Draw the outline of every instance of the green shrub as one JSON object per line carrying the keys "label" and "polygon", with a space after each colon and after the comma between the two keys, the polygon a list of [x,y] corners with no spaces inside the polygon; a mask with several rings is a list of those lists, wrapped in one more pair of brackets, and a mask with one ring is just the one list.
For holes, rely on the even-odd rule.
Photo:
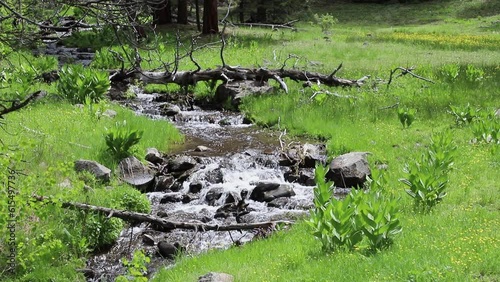
{"label": "green shrub", "polygon": [[485,71],[481,69],[469,64],[470,65],[467,65],[465,73],[468,81],[473,83],[475,82],[479,82],[483,80],[485,73]]}
{"label": "green shrub", "polygon": [[431,144],[428,150],[421,155],[420,162],[416,162],[406,165],[405,172],[409,174],[407,178],[399,180],[410,188],[406,191],[414,200],[414,205],[417,210],[428,212],[436,205],[441,202],[446,195],[445,190],[449,180],[448,173],[453,163],[457,147],[452,143],[452,135],[448,132],[445,133],[433,135],[431,139]]}
{"label": "green shrub", "polygon": [[343,200],[336,200],[333,196],[334,189],[333,182],[325,182],[325,176],[328,169],[320,165],[317,165],[315,175],[317,186],[314,190],[314,208],[311,212],[311,218],[309,223],[313,230],[313,235],[321,241],[323,250],[327,252],[335,251],[342,247],[346,247],[352,250],[362,239],[362,232],[355,219],[356,209],[355,203],[358,196],[362,196],[362,194],[351,194]]}
{"label": "green shrub", "polygon": [[468,103],[467,105],[463,107],[450,105],[450,109],[449,113],[453,115],[455,118],[455,122],[457,126],[461,126],[467,124],[469,124],[478,117],[478,115],[479,109],[473,109]]}
{"label": "green shrub", "polygon": [[317,165],[315,175],[317,186],[314,190],[314,208],[311,212],[311,218],[309,224],[313,230],[313,235],[321,241],[323,250],[326,252],[335,251],[341,248],[346,248],[352,251],[366,236],[370,249],[375,250],[384,248],[392,244],[394,235],[398,234],[402,229],[398,217],[399,209],[396,200],[383,195],[381,188],[381,178],[371,182],[371,189],[367,192],[360,190],[353,189],[344,199],[338,200],[333,197],[333,182],[325,182],[324,178],[328,169],[320,165]]}
{"label": "green shrub", "polygon": [[107,151],[117,160],[130,156],[132,154],[130,151],[131,147],[138,144],[143,135],[143,131],[135,130],[128,127],[125,120],[122,122],[117,122],[114,128],[109,129],[106,135],[104,136],[107,147]]}
{"label": "green shrub", "polygon": [[450,82],[454,82],[458,77],[460,73],[460,65],[456,63],[452,64],[447,64],[442,66],[440,70],[440,72],[443,77],[445,81]]}
{"label": "green shrub", "polygon": [[147,274],[147,264],[150,263],[150,258],[143,253],[145,252],[138,250],[134,252],[132,260],[130,261],[124,258],[122,259],[122,263],[127,269],[127,275],[121,275],[117,277],[116,282],[120,282],[133,281],[139,282],[143,281],[146,282],[148,281]]}
{"label": "green shrub", "polygon": [[500,144],[500,118],[496,117],[494,112],[486,112],[482,111],[484,112],[479,112],[478,118],[473,122],[472,127],[473,134],[477,142],[482,142],[496,144]]}
{"label": "green shrub", "polygon": [[107,73],[86,68],[82,65],[72,65],[68,66],[63,66],[59,73],[60,77],[57,84],[57,92],[72,103],[77,104],[84,104],[86,99],[90,98],[93,103],[99,102],[102,98],[103,99],[110,86],[110,82]]}
{"label": "green shrub", "polygon": [[127,45],[124,45],[117,48],[103,48],[97,51],[91,65],[93,67],[101,69],[114,69],[124,67],[129,67],[131,60],[135,59],[135,50]]}
{"label": "green shrub", "polygon": [[144,213],[148,213],[151,211],[150,202],[146,196],[139,191],[135,189],[127,189],[125,192],[120,194],[119,196],[115,197],[115,199],[118,199],[118,206],[122,209],[129,211]]}
{"label": "green shrub", "polygon": [[403,108],[398,108],[398,113],[397,111],[398,117],[399,119],[404,128],[407,128],[412,124],[415,119],[415,115],[416,111],[415,109]]}
{"label": "green shrub", "polygon": [[97,250],[109,246],[115,242],[119,236],[121,232],[124,227],[123,220],[116,218],[108,218],[107,215],[99,214],[90,214],[84,215],[85,220],[84,223],[82,236],[87,239],[88,246],[90,249]]}
{"label": "green shrub", "polygon": [[338,23],[338,19],[334,18],[332,14],[326,13],[327,14],[317,15],[319,14],[314,14],[314,19],[316,23],[316,24],[320,26],[323,33],[328,33],[332,29],[334,25]]}

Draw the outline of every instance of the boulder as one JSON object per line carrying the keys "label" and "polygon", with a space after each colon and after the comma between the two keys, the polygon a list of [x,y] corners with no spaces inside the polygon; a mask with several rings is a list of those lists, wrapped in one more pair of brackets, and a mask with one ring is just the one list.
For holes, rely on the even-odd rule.
{"label": "boulder", "polygon": [[194,182],[189,184],[189,192],[192,193],[198,193],[202,190],[203,186],[204,185],[200,182]]}
{"label": "boulder", "polygon": [[249,95],[260,94],[268,94],[274,92],[274,87],[269,85],[267,82],[253,81],[235,81],[237,82],[224,83],[218,86],[215,93],[214,100],[220,104],[225,104],[228,100],[233,107],[238,107],[241,102],[242,98]]}
{"label": "boulder", "polygon": [[326,179],[335,183],[335,186],[344,188],[361,187],[366,181],[367,177],[371,175],[371,171],[367,159],[368,152],[352,152],[340,156],[336,158],[331,162],[329,166],[329,170],[326,175]]}
{"label": "boulder", "polygon": [[169,172],[181,172],[186,171],[193,168],[197,163],[195,159],[189,156],[178,156],[168,161],[167,168]]}
{"label": "boulder", "polygon": [[125,182],[136,187],[137,188],[148,192],[152,186],[155,177],[148,167],[141,163],[138,159],[132,156],[126,158],[119,162],[118,167],[119,174],[121,179]]}
{"label": "boulder", "polygon": [[223,183],[223,172],[221,168],[219,167],[218,167],[214,169],[206,172],[204,178],[208,183],[214,184]]}
{"label": "boulder", "polygon": [[198,278],[198,282],[232,282],[234,281],[234,277],[231,275],[224,273],[210,272]]}
{"label": "boulder", "polygon": [[253,190],[250,195],[250,199],[257,201],[264,202],[269,202],[277,198],[284,197],[290,197],[296,195],[292,188],[290,184],[283,184],[268,182],[259,182]]}
{"label": "boulder", "polygon": [[240,201],[229,203],[227,203],[217,209],[214,218],[226,218],[230,216],[235,216],[239,221],[239,217],[243,216],[249,213],[248,206],[247,202],[246,204],[244,200],[238,200]]}
{"label": "boulder", "polygon": [[155,148],[148,148],[146,153],[145,160],[154,164],[160,164],[164,161],[163,160],[159,151]]}
{"label": "boulder", "polygon": [[102,115],[105,116],[112,118],[114,118],[117,114],[117,112],[113,110],[109,109],[108,109],[104,111]]}
{"label": "boulder", "polygon": [[307,143],[302,145],[301,144],[292,146],[282,153],[280,157],[279,164],[282,166],[292,166],[298,163],[300,167],[305,168],[314,168],[317,162],[323,164],[326,162],[326,146],[323,144],[311,144]]}
{"label": "boulder", "polygon": [[212,150],[208,147],[201,145],[198,146],[193,150],[197,152],[203,152],[210,151]]}
{"label": "boulder", "polygon": [[205,200],[209,205],[214,206],[217,200],[220,199],[223,194],[224,190],[223,187],[213,187],[207,192],[205,196]]}
{"label": "boulder", "polygon": [[111,170],[108,168],[94,161],[80,159],[82,160],[79,160],[75,161],[74,166],[75,171],[79,172],[86,171],[94,175],[96,179],[99,179],[104,181],[108,181],[110,180]]}
{"label": "boulder", "polygon": [[318,163],[324,164],[326,161],[326,146],[323,144],[311,144],[307,143],[302,146],[302,150],[303,160],[301,164],[302,167],[309,168],[313,168],[317,165],[315,164]]}
{"label": "boulder", "polygon": [[169,175],[165,176],[157,176],[155,180],[154,191],[158,192],[163,191],[167,191],[165,190],[171,189],[175,181],[174,177]]}
{"label": "boulder", "polygon": [[315,173],[313,168],[303,168],[305,169],[300,169],[299,173],[299,177],[298,182],[299,183],[305,186],[314,186],[316,185],[315,178]]}
{"label": "boulder", "polygon": [[146,234],[143,234],[142,237],[142,241],[145,245],[154,246],[155,242],[154,238],[150,235]]}
{"label": "boulder", "polygon": [[161,256],[165,258],[174,259],[176,255],[180,252],[182,252],[183,247],[177,242],[173,244],[169,243],[165,241],[160,241],[157,246],[158,248],[158,252]]}
{"label": "boulder", "polygon": [[184,195],[180,193],[174,192],[176,193],[167,193],[161,198],[160,203],[161,204],[169,203],[182,202],[184,198]]}
{"label": "boulder", "polygon": [[289,204],[290,200],[290,198],[286,198],[282,197],[281,198],[277,198],[269,202],[268,201],[268,206],[282,209],[287,205]]}
{"label": "boulder", "polygon": [[161,115],[170,116],[174,116],[180,113],[181,110],[179,106],[167,103],[168,104],[164,104],[161,108]]}

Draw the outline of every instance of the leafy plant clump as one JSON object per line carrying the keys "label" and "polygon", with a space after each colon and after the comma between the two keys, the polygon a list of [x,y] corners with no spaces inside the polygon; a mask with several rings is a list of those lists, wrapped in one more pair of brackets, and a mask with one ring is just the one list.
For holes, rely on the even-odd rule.
{"label": "leafy plant clump", "polygon": [[415,115],[416,111],[415,109],[403,108],[399,108],[397,114],[398,112],[398,117],[400,121],[404,128],[408,128],[413,122],[415,119]]}
{"label": "leafy plant clump", "polygon": [[320,165],[317,165],[315,175],[317,186],[314,190],[314,203],[315,207],[311,212],[311,217],[309,224],[313,230],[313,235],[321,241],[323,249],[325,252],[335,251],[341,248],[346,248],[352,251],[366,237],[371,250],[379,250],[390,246],[393,242],[393,236],[403,231],[398,218],[399,208],[395,199],[392,199],[384,195],[381,190],[382,181],[383,177],[378,177],[377,181],[372,180],[370,190],[366,192],[365,191],[353,189],[345,199],[338,200],[333,197],[332,182],[325,182],[325,176],[328,169]]}
{"label": "leafy plant clump", "polygon": [[110,82],[107,73],[86,68],[82,65],[71,65],[69,66],[63,66],[59,73],[60,77],[57,86],[58,93],[74,104],[85,104],[86,99],[90,99],[93,103],[96,103],[103,99],[110,86]]}
{"label": "leafy plant clump", "polygon": [[323,33],[325,33],[325,34],[330,32],[334,25],[338,23],[338,19],[337,19],[332,15],[328,13],[320,15],[318,14],[314,14],[314,19],[316,23],[316,24],[320,26]]}
{"label": "leafy plant clump", "polygon": [[107,151],[116,159],[121,159],[133,155],[130,151],[133,146],[139,143],[143,135],[143,131],[132,129],[128,127],[125,120],[122,122],[117,122],[114,127],[108,130],[108,133],[104,136],[107,147]]}
{"label": "leafy plant clump", "polygon": [[466,104],[468,105],[461,107],[462,106],[457,106],[449,105],[450,109],[449,113],[453,115],[455,118],[455,122],[457,126],[460,126],[472,123],[474,120],[478,118],[478,115],[479,109],[474,109],[469,105],[471,104]]}
{"label": "leafy plant clump", "polygon": [[446,133],[433,135],[431,139],[431,144],[428,150],[421,155],[420,162],[416,162],[411,164],[407,164],[405,171],[409,174],[407,178],[399,180],[410,188],[405,192],[414,199],[414,204],[416,209],[421,211],[428,212],[435,206],[442,201],[446,194],[445,190],[449,181],[448,174],[453,164],[457,147],[452,141],[452,135],[448,132]]}
{"label": "leafy plant clump", "polygon": [[119,275],[115,281],[119,282],[134,281],[140,282],[141,281],[148,281],[147,274],[147,264],[150,263],[150,258],[143,253],[145,252],[138,250],[134,252],[132,260],[128,260],[123,257],[122,262],[123,266],[127,267],[127,275]]}

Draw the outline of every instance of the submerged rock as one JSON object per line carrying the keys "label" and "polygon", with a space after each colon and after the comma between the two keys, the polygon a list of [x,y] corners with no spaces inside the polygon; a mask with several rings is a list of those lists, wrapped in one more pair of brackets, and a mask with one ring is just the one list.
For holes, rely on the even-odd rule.
{"label": "submerged rock", "polygon": [[290,197],[296,195],[291,186],[292,185],[267,182],[259,182],[253,190],[250,195],[250,199],[257,201],[264,202],[269,202],[277,198],[284,197]]}

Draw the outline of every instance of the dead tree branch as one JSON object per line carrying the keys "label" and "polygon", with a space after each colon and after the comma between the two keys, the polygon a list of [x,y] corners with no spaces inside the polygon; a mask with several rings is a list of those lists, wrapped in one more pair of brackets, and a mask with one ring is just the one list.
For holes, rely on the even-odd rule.
{"label": "dead tree branch", "polygon": [[236,23],[232,25],[239,26],[245,26],[254,27],[252,26],[261,27],[270,28],[273,30],[277,30],[281,28],[285,29],[289,29],[293,31],[297,31],[297,28],[291,25],[294,23],[298,21],[299,20],[296,20],[281,24],[274,24],[254,23]]}
{"label": "dead tree branch", "polygon": [[136,78],[145,84],[177,84],[181,86],[195,85],[198,81],[214,81],[218,80],[227,81],[242,81],[246,80],[263,81],[276,80],[286,92],[288,88],[283,79],[288,78],[295,81],[315,81],[330,87],[336,87],[340,86],[345,87],[359,87],[363,85],[368,76],[355,80],[340,78],[330,75],[325,75],[320,73],[297,70],[292,70],[280,69],[270,70],[261,68],[255,69],[236,67],[227,68],[222,67],[212,70],[209,69],[195,72],[189,71],[178,71],[174,74],[166,72],[150,72],[144,71],[136,74]]}
{"label": "dead tree branch", "polygon": [[11,104],[10,106],[6,106],[2,104],[0,104],[0,109],[1,107],[0,114],[0,118],[4,118],[2,117],[7,114],[18,110],[26,106],[31,102],[36,99],[45,95],[44,91],[39,90],[29,95],[24,101],[20,102],[18,100],[8,101],[1,101],[4,102],[10,102]]}
{"label": "dead tree branch", "polygon": [[414,77],[418,79],[420,79],[430,83],[436,83],[431,80],[427,78],[420,76],[412,72],[416,68],[414,67],[405,68],[403,67],[398,67],[393,70],[390,71],[390,76],[389,80],[387,84],[387,88],[389,88],[389,86],[391,83],[393,79],[393,75],[399,70],[402,72],[394,78],[396,78],[409,74]]}
{"label": "dead tree branch", "polygon": [[[291,224],[294,222],[288,221],[274,221],[254,223],[239,224],[221,225],[198,223],[190,223],[170,221],[165,219],[147,214],[96,206],[82,203],[64,202],[61,205],[62,208],[92,211],[92,212],[101,213],[110,217],[115,217],[126,221],[143,222],[147,222],[159,227],[159,229],[165,232],[176,229],[183,229],[201,231],[220,231],[243,230],[247,230],[259,228],[265,228],[281,224]],[[49,202],[50,199],[42,196],[34,195],[33,198],[36,201],[42,201]]]}

